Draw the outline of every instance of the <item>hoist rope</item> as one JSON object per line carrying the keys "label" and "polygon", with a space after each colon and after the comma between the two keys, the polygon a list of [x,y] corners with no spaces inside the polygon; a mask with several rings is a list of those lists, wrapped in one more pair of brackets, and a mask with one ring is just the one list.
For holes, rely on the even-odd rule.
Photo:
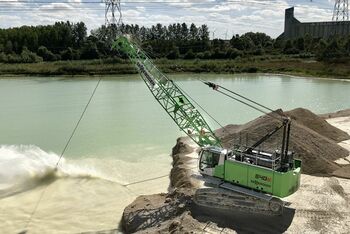
{"label": "hoist rope", "polygon": [[[220,85],[200,79],[197,80],[199,80],[203,83],[211,87],[216,91],[226,96],[252,108],[275,119],[279,121],[283,122],[283,119],[287,117],[282,114],[278,113],[274,110],[261,104],[238,93],[228,89]],[[238,97],[235,97],[231,95],[219,90],[219,88],[220,88],[236,96]],[[282,118],[282,119],[278,118],[272,114],[274,114],[277,115]],[[263,108],[271,112],[271,113],[268,112],[261,109],[262,108]],[[240,100],[243,99],[247,101]],[[212,86],[216,86],[215,88]],[[253,106],[256,105],[258,106]]]}
{"label": "hoist rope", "polygon": [[[93,98],[100,83],[102,78],[100,77],[88,101],[84,108],[84,109],[73,130],[64,148],[61,153],[59,158],[55,166],[54,170],[56,171],[60,162],[74,135],[85,113]],[[25,226],[24,231],[20,232],[21,233],[27,233],[27,230],[26,230],[31,222],[33,217],[36,212],[41,201],[47,189],[49,184],[47,184],[42,191],[39,198],[36,203],[34,208],[27,221]]]}
{"label": "hoist rope", "polygon": [[218,92],[230,98],[235,100],[252,108],[269,116],[280,121],[281,121],[280,119],[265,111],[261,110],[261,109],[250,104],[235,97],[233,97],[233,96],[219,90],[215,90]]}
{"label": "hoist rope", "polygon": [[238,93],[228,89],[220,85],[219,86],[219,87],[233,94],[246,100],[259,106],[268,110],[272,112],[274,112],[274,110],[259,103],[257,103],[257,102],[242,95],[238,94]]}

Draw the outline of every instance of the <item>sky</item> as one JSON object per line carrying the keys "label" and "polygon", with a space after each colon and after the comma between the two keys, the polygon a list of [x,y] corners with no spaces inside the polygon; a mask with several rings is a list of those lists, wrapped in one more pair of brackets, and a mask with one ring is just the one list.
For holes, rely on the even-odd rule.
{"label": "sky", "polygon": [[[296,18],[303,22],[326,21],[331,21],[333,12],[334,0],[148,0],[121,0],[122,16],[123,23],[134,24],[138,24],[142,26],[149,26],[158,23],[165,25],[181,22],[194,23],[198,25],[207,24],[211,32],[211,37],[226,39],[230,39],[234,34],[242,34],[246,32],[263,32],[275,38],[283,32],[284,24],[284,10],[294,5]],[[105,5],[102,0],[65,0],[61,1],[55,0],[0,0],[0,28],[18,27],[24,25],[43,25],[52,24],[57,21],[85,22],[89,31],[99,27],[105,23]],[[117,12],[116,17],[120,16]]]}

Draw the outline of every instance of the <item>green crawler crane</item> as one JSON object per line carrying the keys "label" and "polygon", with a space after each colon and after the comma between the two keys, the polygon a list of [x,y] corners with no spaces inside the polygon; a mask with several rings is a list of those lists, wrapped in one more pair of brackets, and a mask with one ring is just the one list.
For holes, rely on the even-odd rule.
{"label": "green crawler crane", "polygon": [[[300,183],[301,161],[294,158],[294,154],[288,150],[291,120],[281,115],[281,124],[250,147],[235,147],[231,149],[223,148],[221,142],[215,135],[203,117],[180,88],[156,67],[142,49],[125,36],[120,36],[113,44],[114,48],[126,54],[140,74],[144,82],[155,98],[182,131],[201,147],[199,154],[199,174],[209,187],[196,190],[194,200],[197,205],[216,208],[229,209],[268,214],[282,214],[284,202],[280,199],[286,197],[298,190]],[[283,130],[282,145],[281,149],[273,152],[263,152],[256,148],[281,129]],[[209,87],[230,97],[233,92],[225,88],[210,82],[205,82]],[[244,99],[265,108],[267,108],[249,99]],[[277,113],[270,113],[271,117]],[[249,106],[254,106],[241,101]]]}

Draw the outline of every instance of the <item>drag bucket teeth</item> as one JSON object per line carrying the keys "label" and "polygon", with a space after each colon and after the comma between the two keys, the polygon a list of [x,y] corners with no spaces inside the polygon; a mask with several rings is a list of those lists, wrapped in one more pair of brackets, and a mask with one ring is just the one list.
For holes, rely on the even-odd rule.
{"label": "drag bucket teeth", "polygon": [[199,206],[208,208],[239,211],[250,213],[269,215],[281,215],[283,208],[283,202],[277,199],[276,200],[268,201],[259,198],[236,192],[225,189],[217,188],[203,188],[196,191],[194,198],[194,203]]}

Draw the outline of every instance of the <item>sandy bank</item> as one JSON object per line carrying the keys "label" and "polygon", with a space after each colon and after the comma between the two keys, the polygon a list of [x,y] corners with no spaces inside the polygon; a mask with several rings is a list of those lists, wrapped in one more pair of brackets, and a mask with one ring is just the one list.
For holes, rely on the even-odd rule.
{"label": "sandy bank", "polygon": [[[349,153],[350,115],[325,120],[309,111],[301,108],[286,112],[294,121],[292,132],[291,147],[303,160],[304,173],[302,177],[301,186],[297,192],[284,200],[290,203],[282,216],[266,216],[211,209],[206,209],[196,206],[192,201],[193,193],[201,186],[201,182],[196,180],[192,175],[196,173],[197,156],[195,152],[199,149],[186,138],[179,138],[172,152],[173,166],[170,175],[170,182],[169,193],[144,196],[140,196],[124,210],[122,224],[124,230],[128,233],[136,232],[141,233],[225,233],[248,232],[280,233],[321,232],[346,233],[350,228],[350,180],[344,178],[350,178]],[[217,134],[222,140],[226,147],[233,145],[242,134],[248,133],[247,144],[257,139],[275,123],[272,119],[266,116],[262,116],[244,125],[230,125],[222,129],[217,130]],[[264,148],[272,148],[278,140],[278,136],[265,144]]]}

